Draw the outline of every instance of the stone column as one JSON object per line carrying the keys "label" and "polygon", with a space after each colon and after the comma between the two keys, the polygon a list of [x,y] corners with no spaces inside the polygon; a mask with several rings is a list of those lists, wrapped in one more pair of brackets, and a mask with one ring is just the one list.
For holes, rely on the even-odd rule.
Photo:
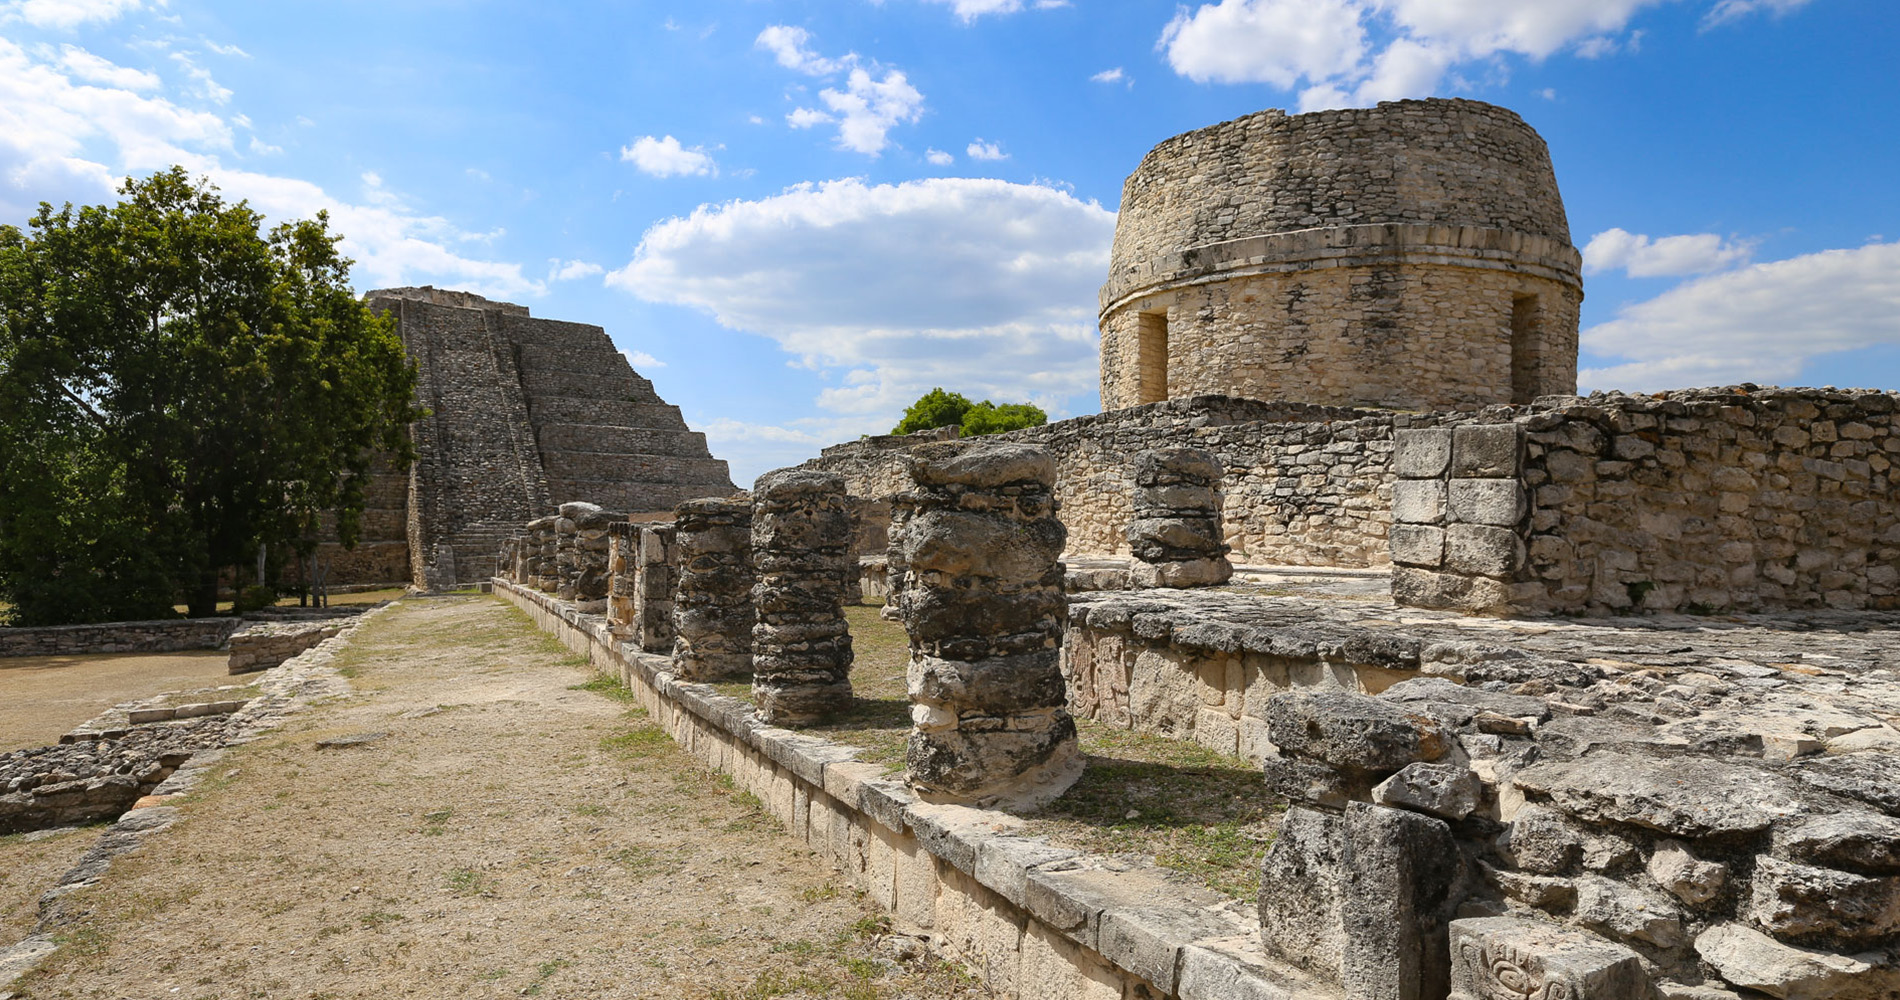
{"label": "stone column", "polygon": [[1137,588],[1214,586],[1226,582],[1233,573],[1222,531],[1220,486],[1224,470],[1214,454],[1201,449],[1175,448],[1139,451],[1131,463],[1135,487],[1132,497],[1133,518],[1126,532],[1135,559],[1131,567],[1131,584]]}
{"label": "stone column", "polygon": [[608,530],[611,525],[624,522],[624,515],[605,511],[593,505],[574,504],[575,508],[592,507],[592,510],[576,509],[573,517],[576,527],[574,539],[574,600],[578,611],[589,614],[606,614],[610,584],[609,569],[610,541]]}
{"label": "stone column", "polygon": [[609,579],[607,615],[616,634],[624,638],[636,634],[634,610],[640,525],[625,521],[618,521],[608,525],[609,547],[608,573]]}
{"label": "stone column", "polygon": [[502,539],[498,550],[495,575],[512,581],[514,577],[514,569],[519,540],[516,536]]}
{"label": "stone column", "polygon": [[886,603],[880,611],[880,619],[888,621],[903,621],[901,604],[907,572],[907,567],[903,553],[903,534],[908,522],[909,511],[902,505],[894,503],[891,514],[891,521],[888,531],[888,541],[886,561]]}
{"label": "stone column", "polygon": [[633,555],[632,623],[637,641],[643,650],[656,652],[672,648],[674,641],[673,619],[674,601],[678,578],[676,558],[676,527],[670,523],[652,523],[638,526],[638,543]]}
{"label": "stone column", "polygon": [[556,538],[554,574],[556,582],[554,594],[563,601],[574,601],[576,584],[579,574],[579,566],[576,540],[578,529],[576,517],[599,509],[596,505],[580,502],[571,502],[560,504],[555,524]]}
{"label": "stone column", "polygon": [[676,507],[677,586],[674,602],[674,671],[683,680],[708,681],[744,674],[751,669],[752,635],[755,618],[751,593],[754,581],[750,539],[752,509],[749,497],[707,498],[683,502]]}
{"label": "stone column", "polygon": [[809,725],[850,706],[853,697],[848,674],[854,657],[851,640],[841,606],[845,568],[850,559],[852,519],[841,475],[794,469],[767,474],[754,485],[752,542],[758,577],[753,593],[758,618],[753,631],[754,696],[760,720],[776,725]]}
{"label": "stone column", "polygon": [[1053,460],[1043,448],[1002,444],[960,454],[942,446],[917,449],[906,459],[913,485],[894,500],[894,518],[904,524],[893,536],[906,564],[899,605],[910,643],[909,688],[914,723],[906,754],[909,783],[926,797],[1026,809],[1057,797],[1081,775],[1082,765],[1059,664],[1059,644],[1066,605],[1060,556],[1067,532],[1055,515]]}
{"label": "stone column", "polygon": [[528,578],[523,582],[537,589],[550,592],[556,589],[557,584],[554,571],[555,539],[557,517],[552,515],[536,519],[527,525],[528,535],[525,545]]}

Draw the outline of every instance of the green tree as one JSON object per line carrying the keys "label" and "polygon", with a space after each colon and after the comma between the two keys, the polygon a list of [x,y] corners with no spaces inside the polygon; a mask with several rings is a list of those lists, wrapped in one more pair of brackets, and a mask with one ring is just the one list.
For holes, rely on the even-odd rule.
{"label": "green tree", "polygon": [[986,400],[971,406],[964,416],[960,433],[964,436],[973,436],[995,434],[1027,427],[1040,426],[1047,423],[1047,417],[1044,411],[1034,405],[1025,403],[996,405]]}
{"label": "green tree", "polygon": [[218,570],[248,562],[264,546],[311,550],[321,514],[332,514],[345,544],[355,542],[369,463],[379,451],[404,468],[412,457],[404,429],[413,418],[414,371],[389,320],[372,315],[347,287],[349,260],[340,255],[325,214],[263,230],[263,218],[245,203],[226,204],[211,185],[175,168],[122,186],[117,206],[41,207],[26,230],[0,226],[0,595],[21,623],[83,620],[165,612],[182,592],[194,616],[214,613]]}
{"label": "green tree", "polygon": [[893,429],[892,434],[907,434],[919,431],[961,424],[965,414],[973,405],[970,400],[958,393],[951,393],[937,387],[924,394],[906,410],[903,418]]}

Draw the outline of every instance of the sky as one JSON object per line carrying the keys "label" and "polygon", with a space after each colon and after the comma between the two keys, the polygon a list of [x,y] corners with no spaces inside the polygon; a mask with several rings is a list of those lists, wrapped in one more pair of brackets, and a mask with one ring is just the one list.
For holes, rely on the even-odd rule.
{"label": "sky", "polygon": [[357,290],[430,283],[524,304],[538,316],[598,324],[731,466],[738,484],[835,443],[889,430],[909,402],[935,385],[997,402],[1034,401],[1056,419],[1098,411],[1096,310],[1123,180],[1147,150],[1169,136],[1273,106],[1299,112],[1423,96],[1469,97],[1514,108],[1547,139],[1585,271],[1580,388],[1646,390],[1743,382],[1900,388],[1900,10],[1893,0],[1228,0],[1187,3],[1078,0],[710,0],[660,2],[0,0],[0,223],[24,224],[40,202],[109,203],[120,180],[180,164],[277,220],[328,211],[352,258]]}

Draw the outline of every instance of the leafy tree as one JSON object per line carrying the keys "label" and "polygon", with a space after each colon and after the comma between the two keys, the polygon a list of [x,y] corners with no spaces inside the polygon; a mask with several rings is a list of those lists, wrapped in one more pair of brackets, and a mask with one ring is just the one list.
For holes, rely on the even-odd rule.
{"label": "leafy tree", "polygon": [[1027,427],[1044,425],[1048,422],[1045,412],[1032,404],[1025,403],[996,405],[985,400],[972,406],[965,414],[961,427],[961,435],[968,436],[995,434]]}
{"label": "leafy tree", "polygon": [[947,392],[938,386],[922,396],[907,409],[903,417],[893,430],[892,434],[908,434],[918,431],[960,424],[973,403],[961,394]]}
{"label": "leafy tree", "polygon": [[218,570],[246,563],[264,546],[311,551],[320,515],[333,514],[343,543],[355,544],[369,464],[379,451],[404,468],[412,457],[404,428],[412,420],[415,373],[389,320],[371,314],[347,287],[348,267],[324,214],[262,230],[263,218],[245,203],[225,204],[214,187],[177,168],[123,185],[117,206],[41,207],[27,229],[0,225],[0,595],[22,624],[167,613],[180,592],[194,615],[214,614]]}

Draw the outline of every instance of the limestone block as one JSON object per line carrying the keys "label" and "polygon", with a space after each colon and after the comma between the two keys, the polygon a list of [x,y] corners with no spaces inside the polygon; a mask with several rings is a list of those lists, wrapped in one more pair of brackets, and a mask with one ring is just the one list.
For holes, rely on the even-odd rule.
{"label": "limestone block", "polygon": [[1403,479],[1429,479],[1442,477],[1448,472],[1452,453],[1452,430],[1443,428],[1396,430],[1394,434],[1393,468],[1397,476]]}
{"label": "limestone block", "polygon": [[1515,812],[1510,824],[1499,838],[1498,847],[1508,861],[1527,871],[1545,875],[1565,874],[1575,867],[1583,857],[1584,837],[1580,831],[1555,811],[1537,805],[1526,805]]}
{"label": "limestone block", "polygon": [[1519,471],[1523,444],[1523,429],[1515,424],[1488,425],[1468,424],[1453,428],[1450,474],[1453,478],[1515,478]]}
{"label": "limestone block", "polygon": [[1721,890],[1727,879],[1728,868],[1720,863],[1698,859],[1688,846],[1679,841],[1666,840],[1659,842],[1647,864],[1647,872],[1664,888],[1685,902],[1698,905],[1713,899]]}
{"label": "limestone block", "polygon": [[1578,880],[1574,917],[1580,924],[1619,939],[1640,941],[1666,948],[1684,944],[1681,912],[1676,906],[1660,896],[1601,876],[1587,875]]}
{"label": "limestone block", "polygon": [[1900,931],[1900,878],[1873,878],[1835,870],[1794,863],[1771,857],[1757,858],[1749,916],[1756,924],[1782,940],[1798,941],[1823,938],[1850,941],[1873,941]]}
{"label": "limestone block", "polygon": [[1232,577],[1233,566],[1225,557],[1216,559],[1197,559],[1159,562],[1134,562],[1129,569],[1130,585],[1138,588],[1185,588],[1221,585]]}
{"label": "limestone block", "polygon": [[1625,753],[1597,752],[1575,761],[1542,761],[1517,772],[1512,779],[1519,788],[1548,798],[1557,808],[1591,822],[1624,823],[1685,837],[1764,832],[1776,818],[1803,812],[1798,790],[1775,774],[1733,762],[1695,757],[1644,757]]}
{"label": "limestone block", "polygon": [[1781,1000],[1888,1000],[1900,990],[1900,969],[1891,964],[1877,964],[1866,956],[1850,956],[1787,945],[1740,923],[1725,923],[1704,930],[1695,940],[1695,952],[1729,983],[1768,994]]}
{"label": "limestone block", "polygon": [[1270,698],[1267,713],[1269,738],[1282,752],[1322,763],[1350,774],[1390,774],[1414,762],[1436,760],[1445,753],[1448,738],[1437,721],[1387,700],[1343,691],[1288,691]]}
{"label": "limestone block", "polygon": [[1523,542],[1512,529],[1478,524],[1451,524],[1445,531],[1445,567],[1450,573],[1505,578],[1512,577],[1524,562],[1525,554]]}
{"label": "limestone block", "polygon": [[1445,530],[1439,527],[1416,524],[1394,524],[1389,531],[1391,557],[1395,563],[1432,569],[1437,569],[1442,565],[1445,553]]}
{"label": "limestone block", "polygon": [[1439,524],[1445,520],[1448,507],[1448,488],[1446,482],[1435,480],[1404,480],[1393,483],[1392,517],[1396,523],[1426,524]]}
{"label": "limestone block", "polygon": [[1775,842],[1778,853],[1798,861],[1870,875],[1900,875],[1900,818],[1869,812],[1830,812],[1806,818],[1796,824],[1775,830]]}
{"label": "limestone block", "polygon": [[1509,593],[1504,584],[1494,579],[1439,572],[1416,567],[1395,566],[1392,572],[1392,593],[1396,603],[1407,606],[1482,611],[1508,607],[1510,603]]}
{"label": "limestone block", "polygon": [[1460,820],[1472,813],[1479,804],[1481,789],[1478,778],[1466,766],[1451,764],[1411,763],[1373,788],[1372,795],[1374,803],[1393,807],[1410,809],[1448,820]]}
{"label": "limestone block", "polygon": [[1454,479],[1449,482],[1449,508],[1453,520],[1469,524],[1513,527],[1519,523],[1527,507],[1522,485],[1516,479]]}
{"label": "limestone block", "polygon": [[1650,985],[1640,957],[1632,950],[1590,934],[1524,918],[1503,916],[1452,921],[1450,926],[1451,968],[1451,997],[1455,1000],[1631,1000],[1649,995]]}

